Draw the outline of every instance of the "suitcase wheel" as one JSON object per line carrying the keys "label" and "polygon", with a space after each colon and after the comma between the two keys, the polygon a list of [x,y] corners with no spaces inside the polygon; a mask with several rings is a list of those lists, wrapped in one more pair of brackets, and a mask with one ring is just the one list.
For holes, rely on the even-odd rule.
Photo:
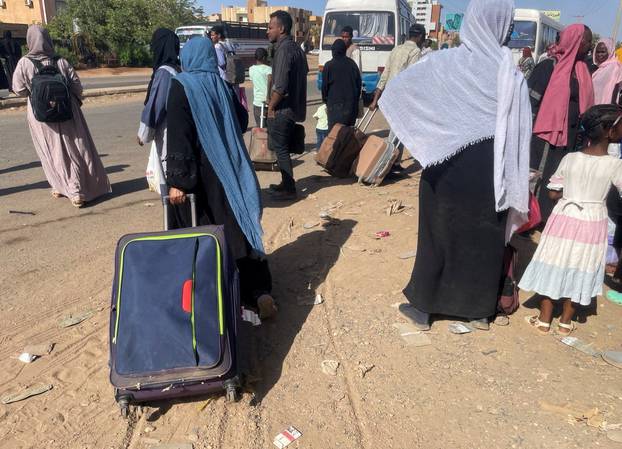
{"label": "suitcase wheel", "polygon": [[121,416],[125,419],[129,418],[130,406],[130,396],[126,396],[125,395],[117,397],[117,400],[118,406],[119,404]]}
{"label": "suitcase wheel", "polygon": [[239,401],[240,397],[239,392],[240,387],[239,382],[236,378],[226,381],[225,383],[226,397],[226,401],[230,403],[234,403]]}

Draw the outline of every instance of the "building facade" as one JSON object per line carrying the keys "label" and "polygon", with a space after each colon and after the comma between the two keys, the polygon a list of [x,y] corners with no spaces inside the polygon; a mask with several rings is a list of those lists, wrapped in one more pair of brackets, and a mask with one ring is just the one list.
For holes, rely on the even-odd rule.
{"label": "building facade", "polygon": [[428,32],[428,37],[437,41],[442,32],[441,27],[441,18],[442,6],[438,0],[410,0],[412,10],[416,23],[423,24]]}
{"label": "building facade", "polygon": [[249,0],[246,7],[233,6],[221,7],[221,16],[223,21],[242,22],[258,23],[262,24],[270,22],[270,15],[277,10],[283,10],[287,12],[291,15],[293,22],[292,34],[299,43],[309,39],[309,31],[312,24],[311,21],[312,12],[304,9],[285,6],[268,6],[267,1],[263,0]]}
{"label": "building facade", "polygon": [[35,24],[47,24],[55,15],[65,2],[60,0],[0,0],[0,33],[9,30],[13,32],[15,38],[25,39],[28,25]]}

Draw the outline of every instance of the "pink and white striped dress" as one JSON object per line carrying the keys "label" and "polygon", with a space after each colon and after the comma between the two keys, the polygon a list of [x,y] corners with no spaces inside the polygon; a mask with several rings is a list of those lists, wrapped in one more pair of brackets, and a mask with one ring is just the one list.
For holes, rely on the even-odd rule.
{"label": "pink and white striped dress", "polygon": [[612,184],[622,193],[622,160],[611,156],[591,156],[579,151],[564,157],[557,171],[551,178],[547,187],[551,190],[563,191],[563,198],[559,200],[547,222],[535,254],[519,284],[520,289],[532,291],[555,300],[568,298],[581,305],[589,305],[592,299],[602,293],[607,245],[607,227],[608,215],[605,201]]}

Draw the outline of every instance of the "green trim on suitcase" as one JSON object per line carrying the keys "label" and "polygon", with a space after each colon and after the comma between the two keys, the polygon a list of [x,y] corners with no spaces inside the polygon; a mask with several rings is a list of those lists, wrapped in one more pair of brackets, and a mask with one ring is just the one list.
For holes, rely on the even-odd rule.
{"label": "green trim on suitcase", "polygon": [[[218,302],[219,326],[220,335],[224,335],[223,297],[222,286],[222,275],[221,252],[220,243],[218,239],[215,235],[206,233],[192,233],[188,234],[179,234],[168,236],[160,236],[142,237],[128,241],[122,248],[119,265],[119,278],[117,292],[116,317],[115,322],[115,331],[112,343],[116,344],[119,328],[120,314],[121,296],[124,256],[127,246],[131,243],[142,241],[162,241],[201,237],[212,237],[216,243],[217,255],[217,270]],[[194,317],[194,289],[195,273],[193,268],[192,312],[191,315],[191,320],[193,332],[193,348],[196,352],[196,341]]]}

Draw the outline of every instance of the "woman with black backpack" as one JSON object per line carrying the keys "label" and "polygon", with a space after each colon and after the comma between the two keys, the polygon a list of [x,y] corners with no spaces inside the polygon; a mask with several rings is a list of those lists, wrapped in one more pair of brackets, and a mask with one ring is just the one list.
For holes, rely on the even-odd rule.
{"label": "woman with black backpack", "polygon": [[45,175],[52,188],[52,196],[56,198],[67,197],[75,207],[82,207],[87,203],[111,191],[110,184],[81,109],[82,86],[78,75],[66,60],[55,55],[52,41],[47,30],[38,25],[33,25],[28,28],[27,36],[28,54],[19,60],[13,78],[13,89],[17,95],[29,97],[27,115],[27,119],[36,151],[41,161]]}

